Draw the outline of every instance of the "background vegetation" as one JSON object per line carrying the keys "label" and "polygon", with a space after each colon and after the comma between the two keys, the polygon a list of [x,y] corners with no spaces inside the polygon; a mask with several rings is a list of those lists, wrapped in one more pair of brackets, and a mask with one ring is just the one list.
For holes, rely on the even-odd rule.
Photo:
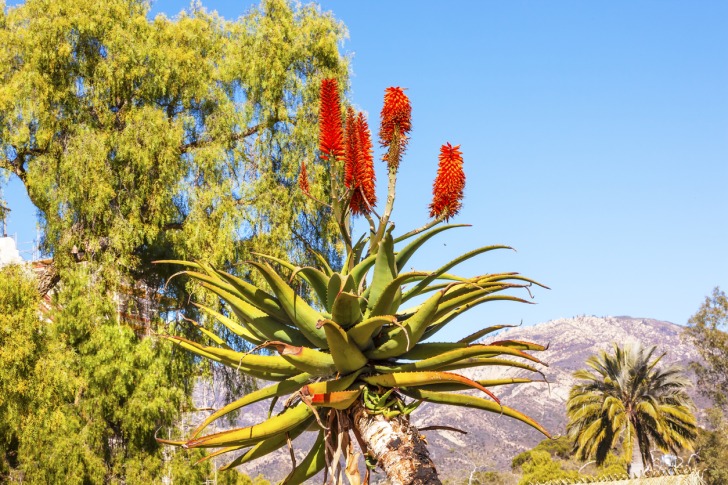
{"label": "background vegetation", "polygon": [[[194,318],[195,312],[181,295],[189,291],[176,279],[165,288],[162,301],[153,297],[168,279],[170,268],[151,265],[152,260],[169,257],[201,260],[236,273],[229,261],[245,259],[251,247],[303,261],[308,244],[336,259],[340,251],[325,212],[289,189],[295,182],[301,161],[311,156],[317,143],[316,102],[321,77],[335,77],[346,87],[348,66],[337,47],[346,32],[340,23],[312,7],[297,7],[285,0],[266,0],[238,21],[227,21],[200,8],[176,18],[147,19],[148,1],[30,0],[13,8],[0,4],[0,175],[20,178],[40,216],[43,254],[51,258],[43,273],[42,292],[55,288],[42,302],[35,280],[23,270],[8,266],[0,277],[0,477],[29,483],[151,483],[166,475],[181,483],[201,482],[211,474],[209,465],[190,466],[201,454],[182,451],[166,456],[153,438],[157,428],[174,423],[181,412],[190,409],[190,392],[201,369],[189,356],[145,336],[163,330],[171,334],[190,333],[194,325],[177,319],[181,309]],[[312,193],[321,193],[326,172],[310,172]],[[161,319],[150,317],[149,306],[163,309]],[[224,479],[236,484],[235,474]]]}

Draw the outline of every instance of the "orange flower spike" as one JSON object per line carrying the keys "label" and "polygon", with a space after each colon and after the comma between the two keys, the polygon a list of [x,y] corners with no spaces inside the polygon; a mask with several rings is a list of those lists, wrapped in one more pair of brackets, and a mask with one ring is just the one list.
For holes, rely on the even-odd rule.
{"label": "orange flower spike", "polygon": [[[411,130],[411,104],[403,89],[399,87],[390,87],[385,90],[384,103],[381,114],[380,139],[381,146],[391,149],[382,157],[390,166],[397,167],[400,159],[406,147],[408,139],[407,135]],[[389,160],[390,156],[394,159]]]}
{"label": "orange flower spike", "polygon": [[305,160],[301,164],[301,168],[298,180],[299,187],[304,194],[310,195],[310,189]]}
{"label": "orange flower spike", "polygon": [[358,133],[356,127],[356,116],[353,108],[349,106],[347,110],[345,132],[345,167],[344,182],[346,187],[352,189],[357,185],[357,166],[359,150],[359,144]]}
{"label": "orange flower spike", "polygon": [[463,164],[462,153],[459,145],[453,147],[449,142],[441,147],[439,158],[439,165],[437,175],[433,185],[433,199],[430,205],[430,217],[436,217],[445,216],[446,221],[457,214],[461,207],[461,203],[464,194],[465,178],[463,170]]}
{"label": "orange flower spike", "polygon": [[339,93],[337,79],[323,79],[321,84],[320,93],[319,134],[319,149],[322,157],[330,162],[343,158],[344,154],[343,136]]}
{"label": "orange flower spike", "polygon": [[361,207],[363,211],[370,212],[369,207],[373,207],[376,203],[376,197],[375,184],[376,178],[374,168],[372,148],[371,133],[366,119],[361,111],[358,115],[356,124],[359,142],[359,154],[357,166],[357,178],[361,191],[359,195],[365,197],[367,201],[361,200]]}

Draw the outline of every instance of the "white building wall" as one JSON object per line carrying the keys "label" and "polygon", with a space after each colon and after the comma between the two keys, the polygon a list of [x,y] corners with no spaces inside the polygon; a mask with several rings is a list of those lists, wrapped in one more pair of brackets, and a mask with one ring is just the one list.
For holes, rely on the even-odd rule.
{"label": "white building wall", "polygon": [[10,264],[18,264],[23,262],[23,259],[21,258],[14,239],[9,237],[0,237],[0,267]]}

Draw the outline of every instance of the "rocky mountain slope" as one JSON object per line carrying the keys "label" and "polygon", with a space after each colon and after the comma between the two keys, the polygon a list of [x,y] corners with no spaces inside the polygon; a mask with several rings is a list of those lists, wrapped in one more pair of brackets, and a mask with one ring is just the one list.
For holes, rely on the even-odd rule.
{"label": "rocky mountain slope", "polygon": [[[690,361],[697,360],[697,353],[693,346],[680,339],[681,327],[672,323],[642,318],[580,316],[551,321],[530,327],[509,328],[494,337],[490,337],[484,342],[507,339],[525,340],[549,345],[548,350],[534,354],[549,366],[541,368],[549,384],[541,383],[497,387],[492,389],[504,405],[512,407],[536,419],[555,436],[565,432],[565,404],[570,389],[575,382],[571,374],[583,366],[586,359],[599,351],[611,348],[612,342],[637,342],[647,346],[656,345],[659,353],[665,353],[664,364],[678,363],[687,367]],[[465,430],[467,434],[441,430],[424,432],[433,458],[442,477],[461,476],[477,466],[488,466],[490,470],[509,469],[512,458],[520,452],[531,448],[545,437],[528,426],[510,418],[482,411],[450,406],[440,406],[424,403],[412,415],[413,423],[418,427],[445,425]],[[253,477],[262,473],[272,481],[282,478],[290,468],[290,459],[288,450],[280,451],[240,468]],[[525,371],[492,367],[462,372],[472,378],[479,379],[512,376],[527,376]],[[249,425],[261,420],[267,411],[266,402],[239,417],[238,425]],[[691,392],[699,408],[707,404],[697,394],[697,390],[692,388]],[[312,440],[307,434],[297,440],[299,447],[305,448],[306,442]],[[299,461],[306,455],[299,449],[296,454]],[[207,404],[223,405],[224,401]],[[225,457],[219,465],[230,459]]]}

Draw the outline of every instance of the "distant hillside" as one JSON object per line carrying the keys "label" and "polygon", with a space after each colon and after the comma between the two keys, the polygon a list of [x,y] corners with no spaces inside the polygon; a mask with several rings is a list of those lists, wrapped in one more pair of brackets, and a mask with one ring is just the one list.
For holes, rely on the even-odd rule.
{"label": "distant hillside", "polygon": [[[504,404],[527,414],[540,422],[555,436],[565,432],[565,403],[574,380],[571,375],[576,370],[583,367],[586,359],[600,350],[610,348],[612,342],[638,342],[646,346],[657,345],[659,353],[667,352],[663,362],[667,364],[676,362],[687,366],[689,362],[698,358],[697,350],[680,339],[681,327],[668,322],[628,317],[609,317],[603,318],[582,316],[556,320],[529,327],[512,328],[484,341],[509,339],[524,340],[551,345],[547,351],[535,353],[537,357],[550,365],[542,369],[550,385],[539,383],[525,385],[497,387],[492,390]],[[438,425],[447,425],[467,431],[467,435],[446,431],[427,431],[423,433],[427,438],[430,450],[442,478],[461,476],[476,466],[488,465],[497,470],[509,469],[512,458],[520,452],[531,448],[543,439],[542,435],[528,426],[509,418],[482,411],[449,406],[437,406],[425,403],[412,414],[413,423],[419,427]],[[253,477],[261,473],[272,481],[282,478],[290,469],[290,458],[287,449],[278,452],[240,468]],[[502,370],[495,367],[470,370],[462,373],[476,379],[510,376],[526,376],[526,371]],[[252,424],[264,418],[268,404],[262,404],[239,418],[239,425]],[[693,388],[691,392],[699,407],[706,406],[705,402]],[[296,441],[303,445],[314,438],[306,434]],[[298,449],[297,456],[301,460],[305,455]],[[217,398],[214,406],[225,404]]]}

